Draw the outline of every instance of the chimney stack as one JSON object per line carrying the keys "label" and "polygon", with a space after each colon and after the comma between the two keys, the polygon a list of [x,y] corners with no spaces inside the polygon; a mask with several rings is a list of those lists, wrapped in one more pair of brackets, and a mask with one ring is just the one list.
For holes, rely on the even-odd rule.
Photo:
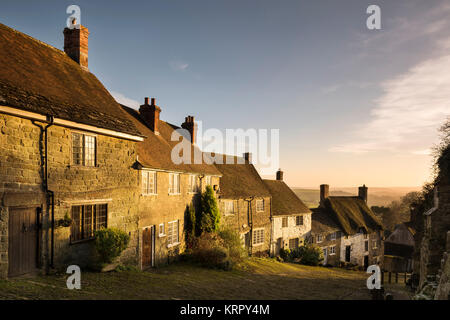
{"label": "chimney stack", "polygon": [[81,25],[79,29],[74,26],[78,23],[75,18],[72,21],[73,28],[65,28],[63,34],[64,32],[64,50],[67,55],[73,60],[78,63],[81,67],[87,70],[88,68],[88,40],[89,32],[87,28]]}
{"label": "chimney stack", "polygon": [[161,108],[155,104],[155,98],[151,98],[151,103],[149,106],[149,98],[147,97],[146,96],[144,104],[140,106],[139,112],[142,118],[149,128],[157,135],[159,134],[158,128],[159,124],[159,120],[160,116]]}
{"label": "chimney stack", "polygon": [[195,144],[196,142],[197,124],[196,126],[195,120],[193,116],[189,116],[185,117],[185,122],[180,126],[184,129],[188,131],[189,131],[192,144]]}
{"label": "chimney stack", "polygon": [[320,206],[322,207],[324,206],[324,202],[329,196],[329,185],[325,184],[321,184],[323,185],[320,185]]}
{"label": "chimney stack", "polygon": [[243,155],[245,162],[251,164],[252,162],[252,154],[249,152],[244,153]]}
{"label": "chimney stack", "polygon": [[276,173],[276,180],[283,181],[283,170],[282,172],[280,168]]}
{"label": "chimney stack", "polygon": [[358,196],[367,203],[368,199],[368,188],[364,185],[360,187],[359,188]]}

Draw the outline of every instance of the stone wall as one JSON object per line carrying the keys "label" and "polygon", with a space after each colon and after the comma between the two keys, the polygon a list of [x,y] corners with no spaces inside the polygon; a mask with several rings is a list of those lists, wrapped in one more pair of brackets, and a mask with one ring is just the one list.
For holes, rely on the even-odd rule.
{"label": "stone wall", "polygon": [[311,228],[311,213],[303,214],[303,224],[298,226],[296,224],[296,219],[297,215],[289,216],[287,217],[288,221],[288,226],[283,228],[282,225],[283,216],[273,216],[273,242],[271,251],[273,255],[278,255],[281,248],[289,249],[289,240],[297,238],[299,239],[299,245],[302,245],[305,239],[310,236]]}
{"label": "stone wall", "polygon": [[[346,246],[351,246],[350,263],[357,265],[364,266],[364,257],[369,255],[369,265],[381,263],[382,265],[383,255],[383,243],[380,232],[374,232],[365,236],[363,233],[356,233],[358,234],[347,236],[349,237],[343,236],[341,239],[341,245],[340,260],[345,263],[345,256]],[[369,249],[366,251],[365,242],[368,241],[368,245]],[[376,241],[376,245],[374,245],[374,241]]]}
{"label": "stone wall", "polygon": [[[157,195],[139,195],[139,214],[140,218],[139,229],[139,234],[141,234],[144,227],[155,226],[156,230],[155,235],[155,266],[161,265],[169,263],[171,258],[176,256],[184,251],[185,247],[185,228],[184,224],[187,212],[188,206],[193,203],[198,207],[200,193],[193,193],[189,192],[189,174],[183,173],[180,176],[180,194],[169,194],[169,172],[161,171],[157,171]],[[179,236],[180,244],[169,248],[167,241],[167,235],[168,222],[179,220]],[[165,233],[163,236],[159,236],[159,225],[164,223]],[[212,177],[211,185],[219,185],[219,177]],[[142,184],[141,171],[138,172],[140,186]],[[205,191],[206,187],[205,183],[201,184],[201,192]]]}
{"label": "stone wall", "polygon": [[[339,266],[340,262],[341,250],[341,242],[342,232],[338,231],[330,231],[326,232],[323,232],[319,234],[315,233],[311,233],[310,242],[320,247],[322,250],[327,249],[327,255],[326,259],[324,258],[323,264],[327,265]],[[330,247],[335,247],[335,254],[330,254]],[[322,241],[320,242],[317,241],[317,236],[322,235]],[[336,235],[335,240],[332,240],[332,235],[334,232]]]}
{"label": "stone wall", "polygon": [[[136,158],[135,142],[101,135],[97,135],[97,166],[93,168],[74,166],[72,162],[72,130],[55,125],[50,127],[48,131],[48,175],[49,189],[55,193],[55,220],[63,219],[66,214],[71,216],[71,205],[102,199],[108,204],[108,226],[117,227],[130,233],[131,239],[129,247],[121,258],[125,261],[137,261],[137,246],[138,216],[136,207],[138,192],[137,171],[131,168]],[[42,211],[40,237],[40,255],[41,267],[48,266],[51,253],[50,242],[51,234],[49,210],[46,206],[47,200],[42,187],[41,149],[40,138],[40,129],[29,120],[7,115],[0,114],[0,245],[0,276],[4,277],[7,272],[7,260],[8,236],[7,232],[8,216],[8,208],[18,206],[41,207]],[[55,267],[62,268],[70,264],[86,265],[91,256],[91,247],[90,242],[71,244],[70,237],[70,227],[62,227],[55,230],[55,243],[54,247]]]}
{"label": "stone wall", "polygon": [[[221,198],[219,202],[220,208],[222,215],[222,224],[234,229],[240,233],[243,243],[248,247],[251,254],[269,254],[272,233],[271,208],[271,197],[265,197],[264,200],[264,212],[256,212],[256,199],[254,199],[250,202],[251,208],[251,212],[248,211],[249,202],[242,199],[225,199]],[[260,245],[252,246],[252,235],[250,234],[251,228],[255,229],[264,228],[264,243]],[[236,213],[224,215],[224,201],[235,201]],[[250,217],[253,221],[252,227],[250,224]]]}

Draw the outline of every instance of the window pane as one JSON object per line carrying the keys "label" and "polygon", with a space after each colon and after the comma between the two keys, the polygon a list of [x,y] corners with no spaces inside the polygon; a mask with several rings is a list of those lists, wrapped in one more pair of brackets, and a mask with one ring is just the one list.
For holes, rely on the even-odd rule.
{"label": "window pane", "polygon": [[143,194],[147,194],[148,192],[148,173],[147,171],[143,171],[142,174],[142,192]]}
{"label": "window pane", "polygon": [[88,238],[92,237],[93,229],[93,207],[92,205],[88,205],[84,207],[83,222],[83,238]]}
{"label": "window pane", "polygon": [[107,226],[107,205],[105,204],[98,204],[96,208],[96,215],[95,230],[108,227]]}
{"label": "window pane", "polygon": [[85,154],[85,165],[88,166],[95,166],[95,153],[96,141],[96,137],[86,135],[84,136],[85,140],[85,146],[84,150]]}
{"label": "window pane", "polygon": [[83,153],[82,155],[83,150],[82,139],[82,135],[78,133],[72,133],[72,150],[73,164],[78,165],[82,165]]}
{"label": "window pane", "polygon": [[71,234],[71,238],[74,242],[75,241],[81,240],[82,237],[81,232],[81,206],[76,206],[72,207],[72,217]]}

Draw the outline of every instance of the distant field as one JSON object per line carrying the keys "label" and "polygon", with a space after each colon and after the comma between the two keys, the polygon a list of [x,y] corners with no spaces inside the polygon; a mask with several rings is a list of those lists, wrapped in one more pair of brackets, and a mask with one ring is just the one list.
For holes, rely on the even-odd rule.
{"label": "distant field", "polygon": [[[371,187],[368,191],[368,202],[369,206],[385,206],[389,204],[395,200],[399,200],[403,196],[408,193],[414,191],[420,191],[421,187],[394,187],[390,188],[376,187]],[[303,201],[310,207],[316,207],[319,203],[320,196],[320,192],[318,189],[296,188],[291,188],[299,197]],[[332,196],[349,196],[358,194],[358,188],[337,188],[329,190]]]}

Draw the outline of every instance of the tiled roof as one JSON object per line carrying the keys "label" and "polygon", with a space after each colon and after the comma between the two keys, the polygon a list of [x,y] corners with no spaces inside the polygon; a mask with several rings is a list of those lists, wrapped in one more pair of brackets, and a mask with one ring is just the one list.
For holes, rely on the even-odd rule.
{"label": "tiled roof", "polygon": [[124,115],[124,111],[94,75],[88,71],[82,68],[62,51],[8,27],[0,23],[0,105],[14,108],[110,130],[140,136],[140,132]]}
{"label": "tiled roof", "polygon": [[266,186],[269,190],[272,197],[272,211],[273,215],[289,215],[307,213],[311,212],[305,204],[301,200],[287,185],[284,181],[278,180],[266,180],[262,180]]}

